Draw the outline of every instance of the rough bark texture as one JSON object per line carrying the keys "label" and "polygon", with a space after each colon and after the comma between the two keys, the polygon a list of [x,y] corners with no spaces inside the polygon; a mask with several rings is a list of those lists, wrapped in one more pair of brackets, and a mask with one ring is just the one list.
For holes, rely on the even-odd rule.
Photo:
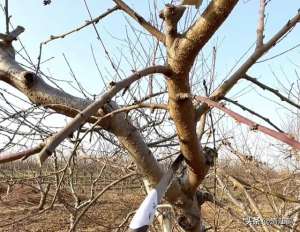
{"label": "rough bark texture", "polygon": [[180,144],[181,151],[185,158],[189,168],[183,184],[183,191],[189,195],[191,200],[189,205],[190,209],[185,215],[181,216],[178,220],[180,224],[185,231],[200,231],[202,227],[201,216],[195,197],[195,193],[199,185],[205,177],[209,169],[209,166],[198,139],[196,131],[196,118],[195,109],[193,105],[191,91],[189,83],[189,72],[200,50],[206,43],[225,20],[238,1],[236,0],[214,0],[209,5],[201,17],[197,20],[195,24],[190,27],[187,32],[182,35],[178,34],[177,29],[177,24],[185,9],[181,6],[177,7],[172,5],[167,5],[165,9],[160,13],[160,17],[165,20],[165,28],[168,63],[174,74],[167,77],[167,82],[169,98],[169,108],[170,114],[175,124]]}
{"label": "rough bark texture", "polygon": [[208,165],[205,164],[205,159],[196,132],[196,123],[195,110],[192,101],[189,83],[189,73],[196,57],[200,50],[224,21],[238,1],[236,0],[216,0],[211,2],[208,7],[200,18],[185,34],[181,35],[177,34],[177,28],[178,16],[182,12],[182,8],[169,5],[161,13],[166,23],[166,36],[168,56],[168,63],[175,75],[169,77],[167,82],[168,86],[170,114],[175,123],[180,143],[181,150],[185,157],[189,165],[190,169],[186,185],[187,191],[193,194],[204,178],[208,170]]}

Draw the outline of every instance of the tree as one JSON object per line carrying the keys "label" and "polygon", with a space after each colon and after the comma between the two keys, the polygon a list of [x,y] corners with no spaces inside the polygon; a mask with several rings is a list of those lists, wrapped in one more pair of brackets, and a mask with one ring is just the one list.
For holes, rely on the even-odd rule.
{"label": "tree", "polygon": [[[199,231],[203,229],[200,210],[203,199],[199,186],[205,178],[212,164],[211,150],[203,148],[201,138],[208,120],[213,127],[213,118],[209,115],[210,108],[218,106],[223,111],[222,105],[213,105],[223,100],[229,91],[242,79],[248,80],[259,86],[263,85],[248,75],[248,70],[265,54],[287,35],[296,26],[300,19],[299,11],[269,39],[264,39],[265,8],[269,1],[260,0],[256,47],[250,56],[218,87],[212,91],[213,77],[210,83],[203,82],[206,97],[200,97],[192,90],[194,83],[191,79],[200,52],[220,27],[228,18],[238,2],[237,0],[214,0],[210,1],[201,15],[196,14],[196,19],[183,31],[179,32],[180,21],[185,13],[187,7],[168,4],[160,11],[159,16],[165,26],[163,32],[121,0],[112,0],[116,6],[96,18],[92,18],[83,25],[69,32],[56,36],[51,36],[49,40],[41,43],[38,63],[32,66],[33,71],[17,62],[13,42],[25,29],[20,26],[10,32],[9,28],[10,18],[8,12],[8,5],[6,0],[6,34],[1,34],[0,55],[0,80],[8,84],[18,90],[39,108],[46,108],[45,113],[56,112],[74,118],[62,130],[50,135],[49,132],[37,131],[42,134],[44,141],[32,148],[13,153],[2,155],[1,160],[5,162],[38,154],[41,164],[53,154],[55,150],[66,138],[74,136],[74,132],[78,132],[73,141],[75,149],[87,134],[97,133],[105,139],[107,134],[102,134],[102,130],[109,132],[109,136],[114,135],[109,140],[131,156],[139,171],[150,183],[152,187],[156,185],[164,174],[164,170],[150,149],[151,143],[147,143],[140,128],[143,123],[149,127],[154,123],[169,120],[160,112],[167,111],[176,130],[176,134],[162,139],[157,144],[171,141],[176,137],[187,166],[183,175],[175,179],[166,194],[166,199],[174,206],[178,207],[181,212],[178,217],[178,222],[184,231]],[[41,69],[43,49],[46,45],[54,40],[63,38],[88,26],[94,27],[98,40],[103,43],[95,25],[101,20],[108,17],[117,10],[125,13],[139,24],[141,28],[149,34],[155,42],[154,50],[148,53],[148,58],[153,54],[153,65],[135,71],[126,78],[119,81],[111,81],[105,92],[95,101],[89,98],[76,97],[65,92],[59,86],[55,86],[42,78],[45,74]],[[153,80],[159,74],[164,75],[167,88],[163,88],[157,93],[153,92]],[[150,76],[148,96],[143,96],[139,90],[144,88],[140,83],[145,76]],[[285,142],[294,146],[299,149],[299,143],[280,131],[276,134]],[[144,103],[149,99],[164,95],[168,97],[168,103]],[[128,112],[135,109],[142,116],[144,121],[140,120],[136,123],[132,121],[134,116],[128,118]],[[118,68],[104,46],[103,48],[117,76],[121,78]],[[128,96],[134,101],[128,104],[128,100],[112,99],[122,91],[122,96]],[[159,112],[152,120],[150,116],[145,116],[144,108]],[[84,131],[84,123],[89,123],[94,125]],[[251,124],[254,129],[261,129],[261,125]],[[162,54],[165,59],[154,61]],[[86,94],[79,83],[80,92]],[[163,133],[155,131],[156,137]],[[133,51],[133,64],[135,55],[140,56]],[[56,4],[54,0],[46,5]],[[281,97],[282,101],[288,99]],[[241,118],[235,118],[243,122]],[[79,135],[84,133],[83,138]]]}

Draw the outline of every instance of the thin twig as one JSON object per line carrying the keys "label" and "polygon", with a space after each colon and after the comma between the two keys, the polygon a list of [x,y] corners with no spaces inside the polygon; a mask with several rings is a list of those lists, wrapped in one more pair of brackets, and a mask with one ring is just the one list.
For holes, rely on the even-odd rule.
{"label": "thin twig", "polygon": [[279,91],[268,86],[260,82],[255,78],[251,77],[250,76],[246,74],[243,78],[253,83],[259,87],[264,90],[266,90],[274,94],[279,97],[281,101],[284,101],[297,108],[300,109],[300,105],[298,104],[297,104],[288,98],[281,94],[280,93]]}
{"label": "thin twig", "polygon": [[262,60],[257,61],[256,63],[262,63],[278,57],[287,53],[299,47],[300,47],[300,43],[299,43],[294,46],[286,50],[284,50],[284,51],[270,57],[266,58]]}
{"label": "thin twig", "polygon": [[257,36],[256,49],[258,49],[263,46],[264,30],[264,24],[265,12],[266,0],[260,0],[259,17],[257,29]]}
{"label": "thin twig", "polygon": [[95,23],[96,24],[102,19],[115,11],[119,9],[119,8],[120,7],[116,6],[112,8],[107,10],[106,12],[91,20],[87,21],[82,25],[72,30],[62,34],[58,35],[51,35],[49,39],[41,43],[46,44],[57,39],[62,39],[69,35],[79,31],[84,28],[90,25]]}
{"label": "thin twig", "polygon": [[223,99],[226,101],[227,101],[239,107],[243,110],[248,112],[262,119],[268,123],[270,125],[280,132],[284,133],[284,131],[283,131],[273,123],[272,123],[270,119],[263,116],[256,112],[241,104],[236,101],[232,100],[228,98],[224,97]]}
{"label": "thin twig", "polygon": [[8,0],[5,0],[5,10],[6,24],[6,33],[8,36],[9,32],[9,22],[10,20],[8,8]]}
{"label": "thin twig", "polygon": [[41,58],[42,54],[43,43],[40,43],[39,50],[39,54],[37,60],[38,58],[38,64],[37,62],[35,74],[38,75],[40,67],[41,62]]}
{"label": "thin twig", "polygon": [[88,99],[88,96],[86,94],[87,91],[85,90],[77,79],[75,74],[65,54],[63,52],[62,54],[67,65],[69,69],[71,75],[75,81],[79,89],[79,90],[75,88],[77,90],[82,93],[84,97]]}
{"label": "thin twig", "polygon": [[102,189],[102,191],[97,194],[94,199],[90,201],[88,205],[80,212],[78,216],[75,220],[72,226],[69,231],[74,231],[77,225],[81,218],[88,210],[93,204],[95,204],[98,199],[107,191],[112,187],[122,181],[135,175],[138,175],[135,173],[130,173],[126,175],[117,180],[114,181]]}

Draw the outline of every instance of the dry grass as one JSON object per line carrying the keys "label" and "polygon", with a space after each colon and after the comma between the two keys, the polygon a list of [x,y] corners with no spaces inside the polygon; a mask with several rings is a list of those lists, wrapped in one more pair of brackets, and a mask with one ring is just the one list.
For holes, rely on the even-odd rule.
{"label": "dry grass", "polygon": [[[65,203],[72,208],[74,205],[74,199],[68,187],[68,181],[65,182],[53,209],[40,213],[37,209],[40,199],[40,193],[32,181],[20,181],[11,188],[11,192],[6,197],[7,185],[3,182],[0,186],[0,231],[68,231],[70,220],[70,213]],[[91,207],[79,223],[77,231],[114,231],[124,220],[128,214],[137,208],[145,196],[140,179],[134,178],[118,184],[101,196],[95,205]],[[297,180],[298,176],[284,179],[290,174],[286,172],[277,172],[270,170],[266,167],[249,167],[252,172],[251,176],[248,169],[240,165],[235,166],[222,166],[223,170],[229,175],[236,176],[254,186],[258,188],[268,189],[266,185],[266,177],[268,182],[277,183],[271,186],[272,191],[292,196],[299,188]],[[218,187],[217,196],[218,201],[224,205],[229,207],[239,219],[229,214],[228,208],[221,208],[217,207],[212,203],[205,203],[202,208],[202,215],[207,227],[218,225],[218,231],[250,231],[243,221],[244,217],[243,211],[232,203],[226,194]],[[283,201],[273,196],[269,196],[253,189],[247,189],[248,193],[254,199],[264,218],[282,217],[282,215],[274,215],[274,205],[279,206],[283,204]],[[236,187],[229,179],[224,177],[223,181],[236,199],[244,204],[251,216],[257,216],[249,202],[241,189]],[[75,189],[81,201],[88,199],[90,193],[89,184],[90,184],[89,175],[83,175],[79,172],[80,181],[75,185]],[[104,187],[113,180],[117,179],[122,176],[122,172],[113,168],[108,168],[96,187],[96,194]],[[206,178],[204,183],[204,187],[211,192],[214,193],[214,176],[213,173]],[[46,202],[46,209],[50,203],[56,190],[53,183]],[[295,206],[295,203],[289,203],[285,202],[284,212]],[[277,230],[269,225],[269,231],[288,231],[288,228]],[[263,231],[261,226],[256,226],[257,231]],[[125,231],[127,223],[120,231]],[[300,225],[295,231],[300,230]],[[52,178],[47,181],[53,181]]]}

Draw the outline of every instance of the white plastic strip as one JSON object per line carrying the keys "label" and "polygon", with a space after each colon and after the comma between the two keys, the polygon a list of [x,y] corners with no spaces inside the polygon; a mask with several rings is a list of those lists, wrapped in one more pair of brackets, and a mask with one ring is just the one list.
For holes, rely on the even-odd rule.
{"label": "white plastic strip", "polygon": [[130,229],[137,229],[147,225],[151,225],[153,220],[156,208],[158,204],[157,193],[156,189],[154,189],[150,191],[148,195],[142,203],[134,216],[129,226]]}
{"label": "white plastic strip", "polygon": [[171,166],[168,170],[163,176],[158,184],[154,189],[150,191],[145,199],[140,206],[133,218],[129,226],[129,231],[132,232],[146,232],[151,224],[152,224],[157,206],[160,202],[168,188],[171,182],[176,171],[179,167],[183,159],[183,155],[181,153],[175,160],[172,164]]}

